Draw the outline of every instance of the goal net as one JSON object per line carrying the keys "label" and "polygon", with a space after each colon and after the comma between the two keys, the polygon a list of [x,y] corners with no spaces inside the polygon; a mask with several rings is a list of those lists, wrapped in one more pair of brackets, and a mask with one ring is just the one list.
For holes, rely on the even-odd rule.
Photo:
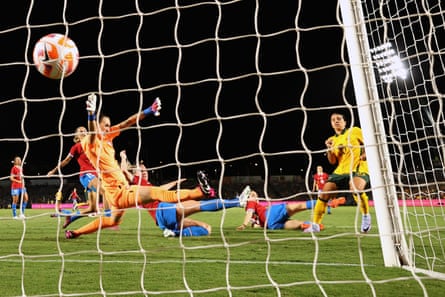
{"label": "goal net", "polygon": [[[14,1],[2,13],[0,28],[0,77],[3,81],[0,105],[2,159],[0,179],[0,236],[3,242],[0,251],[0,286],[5,296],[351,296],[387,296],[395,291],[408,296],[436,296],[445,290],[444,205],[444,116],[443,112],[445,8],[438,0],[348,1],[243,0],[223,1],[63,1]],[[62,192],[62,208],[72,208],[68,198],[73,188],[82,189],[75,159],[51,177],[46,174],[67,156],[77,127],[87,126],[86,97],[93,92],[98,94],[98,111],[110,116],[113,125],[146,108],[158,97],[163,101],[160,117],[150,117],[123,131],[113,143],[117,158],[124,149],[133,165],[143,161],[153,185],[188,178],[178,188],[196,187],[196,170],[206,170],[220,198],[235,198],[247,184],[258,193],[263,204],[300,203],[316,198],[312,178],[319,164],[329,173],[335,169],[326,159],[325,139],[333,135],[329,115],[338,110],[348,115],[348,126],[362,127],[372,183],[369,192],[373,227],[368,234],[360,234],[360,212],[348,191],[342,192],[348,204],[334,209],[323,220],[325,231],[307,234],[300,230],[236,229],[243,221],[246,211],[240,207],[192,215],[212,226],[211,236],[166,238],[144,208],[128,209],[119,231],[106,229],[74,239],[65,239],[63,214],[54,216],[57,192]],[[51,32],[69,36],[76,43],[80,56],[78,68],[68,77],[52,80],[37,72],[31,55],[36,41]],[[23,220],[11,219],[10,172],[15,155],[23,159],[23,176],[30,200]],[[292,219],[310,221],[311,210],[296,214]],[[71,224],[76,229],[93,219],[87,216]]]}
{"label": "goal net", "polygon": [[[443,277],[443,233],[444,223],[443,200],[444,196],[443,133],[444,124],[442,99],[444,70],[443,65],[443,42],[440,37],[443,32],[443,11],[440,2],[396,1],[381,2],[377,1],[356,2],[342,1],[344,15],[357,30],[346,31],[350,59],[363,64],[358,65],[354,81],[356,95],[362,103],[369,103],[369,109],[361,114],[369,117],[370,122],[361,120],[368,130],[368,136],[371,141],[376,140],[376,156],[380,161],[370,164],[378,164],[382,166],[371,166],[371,180],[386,187],[385,191],[374,190],[376,205],[381,204],[382,208],[376,207],[376,211],[382,239],[391,233],[398,261],[409,269],[419,269]],[[389,256],[389,246],[382,244],[384,255]],[[387,258],[387,265],[392,262]]]}

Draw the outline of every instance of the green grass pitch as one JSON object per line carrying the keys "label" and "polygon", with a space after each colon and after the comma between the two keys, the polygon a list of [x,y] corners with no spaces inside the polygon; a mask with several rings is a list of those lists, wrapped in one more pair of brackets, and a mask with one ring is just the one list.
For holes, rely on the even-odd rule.
{"label": "green grass pitch", "polygon": [[[212,236],[189,238],[165,238],[146,211],[133,209],[126,212],[119,231],[105,230],[72,240],[64,239],[63,218],[50,218],[50,210],[28,209],[26,221],[12,220],[10,210],[0,209],[0,296],[203,296],[238,296],[243,297],[300,296],[442,296],[445,289],[445,282],[422,275],[414,276],[405,269],[384,267],[383,259],[374,214],[373,229],[365,236],[357,234],[354,225],[356,207],[343,206],[332,210],[334,214],[325,216],[325,230],[315,236],[300,231],[249,229],[237,232],[236,227],[241,223],[244,215],[243,209],[233,208],[225,211],[198,213],[191,217],[209,222],[213,228]],[[69,227],[74,229],[91,220],[91,218],[81,218]],[[306,221],[310,216],[310,212],[302,212],[293,217]]]}

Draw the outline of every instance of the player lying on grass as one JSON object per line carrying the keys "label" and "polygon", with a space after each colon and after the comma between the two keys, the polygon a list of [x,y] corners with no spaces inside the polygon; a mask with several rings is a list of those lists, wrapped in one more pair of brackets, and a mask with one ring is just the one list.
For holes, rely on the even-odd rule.
{"label": "player lying on grass", "polygon": [[[305,210],[312,209],[316,201],[311,199],[304,202],[285,203],[273,204],[269,206],[259,203],[258,194],[247,186],[243,192],[247,192],[248,199],[245,208],[246,213],[242,224],[236,228],[239,230],[243,230],[250,225],[253,228],[282,229],[292,229],[290,230],[300,229],[304,230],[312,225],[312,229],[319,231],[323,229],[323,225],[295,219],[291,219],[292,216],[297,213]],[[345,204],[345,198],[334,199],[336,198],[333,198],[331,206],[335,208],[340,204]]]}
{"label": "player lying on grass", "polygon": [[182,189],[174,191],[166,190],[162,188],[153,186],[134,185],[130,185],[121,169],[119,164],[115,157],[115,150],[113,144],[113,140],[125,129],[136,124],[139,121],[150,115],[157,115],[161,107],[160,99],[156,99],[151,106],[131,116],[118,124],[112,126],[110,118],[104,115],[100,115],[96,120],[96,95],[90,94],[86,103],[88,114],[88,135],[83,138],[81,142],[83,150],[92,164],[99,173],[100,179],[101,193],[112,210],[110,216],[101,216],[88,224],[76,230],[66,230],[65,237],[69,239],[75,238],[81,235],[96,232],[98,229],[112,227],[120,224],[126,209],[141,206],[149,202],[156,200],[174,203],[180,201],[208,198],[212,192],[206,176],[198,176],[199,186],[193,189]]}
{"label": "player lying on grass", "polygon": [[[202,236],[211,234],[211,226],[205,222],[194,219],[188,218],[192,214],[203,211],[217,211],[225,208],[240,207],[242,202],[247,200],[247,193],[242,193],[240,196],[233,199],[214,199],[195,201],[197,200],[190,200],[176,203],[172,203],[156,201],[148,202],[142,206],[146,208],[156,224],[163,232],[164,237],[169,237],[182,236],[186,237],[193,236]],[[149,179],[148,171],[143,162],[138,162],[139,164],[132,167],[128,160],[125,150],[120,152],[121,161],[120,165],[123,172],[130,184],[152,185]],[[159,187],[169,189],[186,180],[181,178],[179,181],[172,181]],[[203,171],[198,171],[198,176],[206,175]]]}
{"label": "player lying on grass", "polygon": [[191,200],[175,203],[171,203],[155,201],[144,204],[144,208],[149,208],[149,213],[157,225],[163,232],[164,237],[169,237],[182,236],[186,237],[193,236],[203,236],[211,234],[211,225],[205,222],[189,218],[190,215],[200,212],[208,212],[217,211],[234,207],[241,207],[243,202],[242,201],[247,199],[246,193],[239,195],[241,196],[231,199],[221,199],[217,198],[197,201]]}

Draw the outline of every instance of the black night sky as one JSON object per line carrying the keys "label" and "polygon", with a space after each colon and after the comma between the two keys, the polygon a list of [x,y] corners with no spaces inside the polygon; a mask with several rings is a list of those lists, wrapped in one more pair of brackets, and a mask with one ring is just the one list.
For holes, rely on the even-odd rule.
{"label": "black night sky", "polygon": [[[76,127],[87,124],[85,101],[90,92],[101,92],[100,111],[110,115],[114,124],[151,104],[156,96],[162,99],[162,116],[143,120],[138,127],[124,132],[115,142],[116,151],[126,149],[131,161],[138,157],[152,168],[162,167],[177,172],[178,161],[186,174],[198,168],[221,170],[221,159],[225,160],[225,174],[251,174],[249,164],[258,164],[257,170],[263,170],[265,160],[271,174],[304,174],[320,163],[328,167],[323,155],[324,141],[332,133],[328,115],[339,105],[352,100],[350,80],[345,83],[347,70],[342,61],[342,31],[336,20],[337,9],[335,1],[296,1],[292,0],[260,1],[256,10],[256,1],[248,0],[234,2],[222,1],[219,7],[214,2],[194,1],[179,1],[181,9],[175,9],[175,1],[136,1],[138,8],[133,1],[22,1],[10,2],[12,7],[1,11],[0,38],[0,77],[2,84],[0,96],[1,146],[0,167],[2,179],[7,178],[14,155],[20,155],[25,161],[26,175],[43,175],[65,156],[72,144],[72,134]],[[45,78],[35,68],[32,61],[32,50],[36,41],[45,34],[66,33],[77,45],[81,58],[78,68],[73,74],[62,81]],[[63,173],[77,171],[77,164],[71,164]]]}

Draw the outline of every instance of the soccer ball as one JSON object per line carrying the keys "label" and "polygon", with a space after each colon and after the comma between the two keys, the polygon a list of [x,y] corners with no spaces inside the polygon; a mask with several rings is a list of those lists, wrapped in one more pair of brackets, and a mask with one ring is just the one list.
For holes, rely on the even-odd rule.
{"label": "soccer ball", "polygon": [[41,38],[35,45],[33,52],[33,60],[36,67],[39,72],[46,77],[53,79],[59,79],[62,77],[67,77],[73,73],[78,65],[79,61],[79,53],[76,44],[68,37],[62,34],[52,33]]}

